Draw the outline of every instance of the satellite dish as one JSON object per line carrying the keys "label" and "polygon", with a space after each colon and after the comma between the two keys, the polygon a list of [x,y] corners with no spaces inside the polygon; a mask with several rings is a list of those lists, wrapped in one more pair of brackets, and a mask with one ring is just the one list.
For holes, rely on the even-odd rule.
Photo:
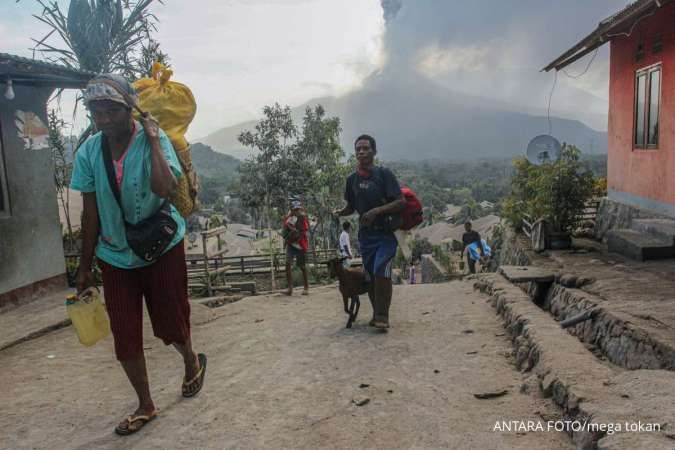
{"label": "satellite dish", "polygon": [[557,139],[549,135],[539,135],[532,139],[528,145],[526,154],[528,161],[535,165],[539,165],[556,162],[560,158],[562,151],[561,145]]}

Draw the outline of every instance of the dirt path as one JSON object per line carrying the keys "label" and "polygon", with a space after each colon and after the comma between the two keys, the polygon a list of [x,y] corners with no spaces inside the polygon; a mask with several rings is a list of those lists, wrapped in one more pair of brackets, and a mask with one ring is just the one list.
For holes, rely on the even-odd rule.
{"label": "dirt path", "polygon": [[[356,328],[344,330],[345,317],[334,288],[315,289],[310,297],[254,297],[223,307],[220,318],[194,328],[196,347],[209,355],[207,386],[195,400],[180,399],[181,363],[173,352],[146,333],[147,356],[154,398],[161,411],[160,417],[137,435],[121,438],[111,433],[115,423],[135,407],[130,387],[112,356],[111,339],[89,350],[79,346],[70,327],[0,352],[0,376],[4,383],[0,393],[0,448],[360,448],[572,448],[564,434],[547,432],[513,433],[492,432],[496,420],[540,420],[538,413],[551,414],[549,401],[519,392],[524,380],[505,355],[512,349],[499,320],[483,297],[473,292],[469,283],[458,283],[396,287],[392,316],[392,331],[381,335],[366,326],[371,311],[366,298]],[[508,395],[490,400],[477,400],[472,393],[508,389]],[[369,397],[367,405],[355,406],[353,398]]]}

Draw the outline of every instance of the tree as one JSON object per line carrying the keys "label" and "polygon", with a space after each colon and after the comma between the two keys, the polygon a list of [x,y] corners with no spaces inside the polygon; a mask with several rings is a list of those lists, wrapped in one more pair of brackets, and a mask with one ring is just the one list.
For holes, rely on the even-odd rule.
{"label": "tree", "polygon": [[66,237],[69,248],[74,248],[74,238],[70,215],[69,204],[69,186],[72,173],[72,163],[61,133],[64,123],[57,115],[56,111],[52,109],[48,115],[49,145],[54,165],[54,180],[60,206],[66,220]]}
{"label": "tree", "polygon": [[277,102],[274,106],[267,106],[263,108],[264,119],[257,123],[254,131],[243,131],[238,138],[243,145],[257,151],[255,155],[243,163],[240,169],[241,183],[246,185],[246,200],[250,201],[252,205],[264,205],[268,222],[272,219],[271,212],[272,205],[282,205],[284,212],[288,199],[288,186],[292,183],[284,177],[290,150],[297,137],[297,129],[292,120],[290,106],[281,107]]}
{"label": "tree", "polygon": [[[33,39],[36,44],[34,49],[45,54],[48,61],[62,64],[68,67],[85,70],[95,73],[105,73],[118,72],[130,79],[140,78],[146,74],[148,69],[146,59],[155,56],[168,60],[168,56],[159,50],[159,45],[150,39],[152,31],[156,31],[156,17],[149,12],[149,7],[156,0],[70,0],[66,15],[57,0],[34,0],[43,7],[42,13],[33,17],[52,28],[49,32],[39,40]],[[92,123],[80,136],[76,148],[78,148],[94,131]],[[54,35],[61,38],[61,43],[50,43],[46,42]],[[75,105],[75,109],[81,97],[78,97]]]}
{"label": "tree", "polygon": [[149,78],[152,77],[152,68],[154,63],[158,62],[167,68],[171,68],[169,56],[161,50],[160,43],[152,39],[148,32],[147,40],[142,43],[140,47],[137,55],[131,54],[126,57],[124,65],[126,67],[123,73],[127,79],[135,79],[143,77]]}
{"label": "tree", "polygon": [[453,219],[456,224],[464,223],[478,218],[481,216],[481,208],[473,198],[469,198],[462,206],[460,212],[455,215]]}
{"label": "tree", "polygon": [[[249,206],[258,208],[262,205],[268,231],[270,251],[273,247],[273,243],[271,230],[273,214],[271,205],[282,205],[285,212],[288,195],[288,182],[283,169],[291,147],[297,136],[297,130],[292,120],[290,106],[281,107],[277,102],[274,106],[267,106],[263,109],[264,119],[257,123],[254,132],[246,131],[240,134],[238,138],[243,145],[259,152],[240,166],[241,177],[240,181],[242,201]],[[272,286],[275,287],[274,271],[272,270]],[[280,216],[278,208],[274,216],[277,220]]]}
{"label": "tree", "polygon": [[270,214],[265,214],[269,222],[278,221],[284,212],[290,196],[300,196],[304,201],[306,211],[315,219],[310,230],[310,240],[315,248],[319,234],[325,246],[335,244],[337,229],[331,230],[331,212],[340,203],[344,190],[344,181],[351,167],[343,163],[344,153],[340,145],[340,120],[336,117],[327,117],[322,105],[306,109],[300,134],[293,123],[289,108],[276,105],[264,109],[265,118],[256,125],[255,132],[248,131],[241,134],[239,140],[246,146],[256,149],[258,153],[240,166],[239,194],[244,205],[254,210],[262,208]]}
{"label": "tree", "polygon": [[340,136],[341,130],[339,117],[326,117],[325,110],[320,104],[313,109],[308,107],[305,111],[301,136],[296,146],[292,148],[291,154],[293,170],[296,176],[289,178],[298,184],[293,187],[296,192],[304,196],[307,209],[312,212],[316,220],[314,227],[310,231],[310,236],[316,246],[316,231],[320,230],[324,246],[337,247],[337,229],[331,229],[332,212],[340,202],[344,192],[344,181],[347,175],[347,167],[342,162],[345,155],[340,143]]}

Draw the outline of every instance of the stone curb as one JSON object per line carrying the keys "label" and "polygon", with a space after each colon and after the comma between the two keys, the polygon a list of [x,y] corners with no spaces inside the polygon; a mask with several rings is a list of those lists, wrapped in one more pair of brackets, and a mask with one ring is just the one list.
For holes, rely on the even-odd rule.
{"label": "stone curb", "polygon": [[0,352],[14,346],[31,340],[36,339],[49,333],[66,327],[70,326],[72,323],[70,319],[65,319],[46,326],[10,342],[4,343],[0,348]]}

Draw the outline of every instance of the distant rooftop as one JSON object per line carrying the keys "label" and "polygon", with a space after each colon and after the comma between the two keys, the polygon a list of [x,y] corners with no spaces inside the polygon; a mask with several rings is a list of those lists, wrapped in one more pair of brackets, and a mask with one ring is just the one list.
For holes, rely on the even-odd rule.
{"label": "distant rooftop", "polygon": [[92,72],[71,68],[61,65],[4,53],[0,53],[0,82],[5,82],[8,78],[11,79],[14,85],[33,86],[38,87],[43,86],[47,87],[68,88],[84,88],[89,80],[96,75]]}
{"label": "distant rooftop", "polygon": [[559,70],[573,63],[618,35],[630,33],[639,21],[651,15],[657,10],[672,2],[674,0],[637,0],[616,13],[600,22],[597,28],[575,45],[546,66],[542,70],[547,72],[553,69]]}

